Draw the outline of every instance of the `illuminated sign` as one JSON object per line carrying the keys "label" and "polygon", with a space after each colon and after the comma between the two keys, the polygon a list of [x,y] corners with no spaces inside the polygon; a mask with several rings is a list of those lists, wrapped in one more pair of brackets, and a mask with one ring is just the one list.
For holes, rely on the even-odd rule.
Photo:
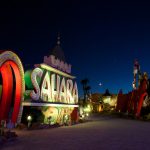
{"label": "illuminated sign", "polygon": [[[0,51],[0,70],[2,77],[2,86],[1,84],[2,91],[0,97],[0,121],[3,120],[8,120],[8,118],[11,109],[13,110],[11,115],[9,118],[13,123],[16,123],[20,112],[21,101],[22,102],[24,98],[23,96],[25,89],[24,76],[24,72],[22,64],[19,58],[16,54],[11,51]],[[13,98],[14,96],[14,102],[13,109],[11,108],[11,104],[13,100],[12,96]],[[15,86],[14,84],[15,82]],[[13,92],[14,90],[14,94]]]}
{"label": "illuminated sign", "polygon": [[[76,82],[73,81],[74,77],[61,71],[47,65],[41,64],[40,67],[35,68],[32,72],[31,76],[31,80],[34,87],[34,90],[31,91],[30,95],[33,100],[42,100],[46,102],[59,102],[63,103],[74,104],[78,103],[78,91]],[[40,83],[38,83],[38,78],[40,78]]]}

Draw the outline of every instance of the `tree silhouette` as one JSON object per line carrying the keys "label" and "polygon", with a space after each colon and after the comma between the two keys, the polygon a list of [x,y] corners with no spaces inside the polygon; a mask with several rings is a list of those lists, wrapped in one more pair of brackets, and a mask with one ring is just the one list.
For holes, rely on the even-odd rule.
{"label": "tree silhouette", "polygon": [[108,89],[106,89],[104,95],[102,96],[111,96],[111,95]]}
{"label": "tree silhouette", "polygon": [[81,79],[82,88],[83,86],[84,99],[84,104],[86,102],[86,98],[89,94],[89,92],[91,88],[91,87],[87,85],[89,82],[90,81],[86,78],[82,80]]}
{"label": "tree silhouette", "polygon": [[86,86],[85,89],[87,95],[91,94],[90,93],[91,87],[90,86]]}

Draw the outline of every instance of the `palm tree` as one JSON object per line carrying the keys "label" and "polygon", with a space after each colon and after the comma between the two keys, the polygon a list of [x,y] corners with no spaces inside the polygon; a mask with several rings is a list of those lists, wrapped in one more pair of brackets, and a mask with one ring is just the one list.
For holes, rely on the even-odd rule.
{"label": "palm tree", "polygon": [[87,83],[90,81],[86,78],[82,80],[81,79],[82,88],[83,86],[84,99],[84,104],[86,101],[86,99],[87,91],[91,90],[89,89],[91,88],[87,86]]}
{"label": "palm tree", "polygon": [[87,95],[91,94],[90,93],[91,87],[90,86],[86,86],[85,89]]}
{"label": "palm tree", "polygon": [[109,89],[106,89],[104,94],[102,95],[105,96],[111,96],[110,91],[109,93]]}

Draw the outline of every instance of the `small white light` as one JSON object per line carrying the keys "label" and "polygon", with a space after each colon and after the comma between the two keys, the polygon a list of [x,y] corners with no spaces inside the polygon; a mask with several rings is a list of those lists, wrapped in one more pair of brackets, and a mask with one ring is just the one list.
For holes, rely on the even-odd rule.
{"label": "small white light", "polygon": [[27,118],[28,121],[31,121],[32,119],[33,118],[29,115]]}
{"label": "small white light", "polygon": [[102,83],[100,81],[99,86],[102,86]]}

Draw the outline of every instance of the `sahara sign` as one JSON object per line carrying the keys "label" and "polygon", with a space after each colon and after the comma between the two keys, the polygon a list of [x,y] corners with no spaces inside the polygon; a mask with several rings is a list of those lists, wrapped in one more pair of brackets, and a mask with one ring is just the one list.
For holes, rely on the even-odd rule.
{"label": "sahara sign", "polygon": [[76,82],[73,81],[74,77],[68,74],[54,68],[45,64],[40,64],[39,67],[37,67],[32,71],[31,76],[31,80],[34,88],[35,89],[31,91],[30,95],[33,100],[41,100],[45,102],[55,102],[71,104],[77,104],[78,102],[78,91]]}

